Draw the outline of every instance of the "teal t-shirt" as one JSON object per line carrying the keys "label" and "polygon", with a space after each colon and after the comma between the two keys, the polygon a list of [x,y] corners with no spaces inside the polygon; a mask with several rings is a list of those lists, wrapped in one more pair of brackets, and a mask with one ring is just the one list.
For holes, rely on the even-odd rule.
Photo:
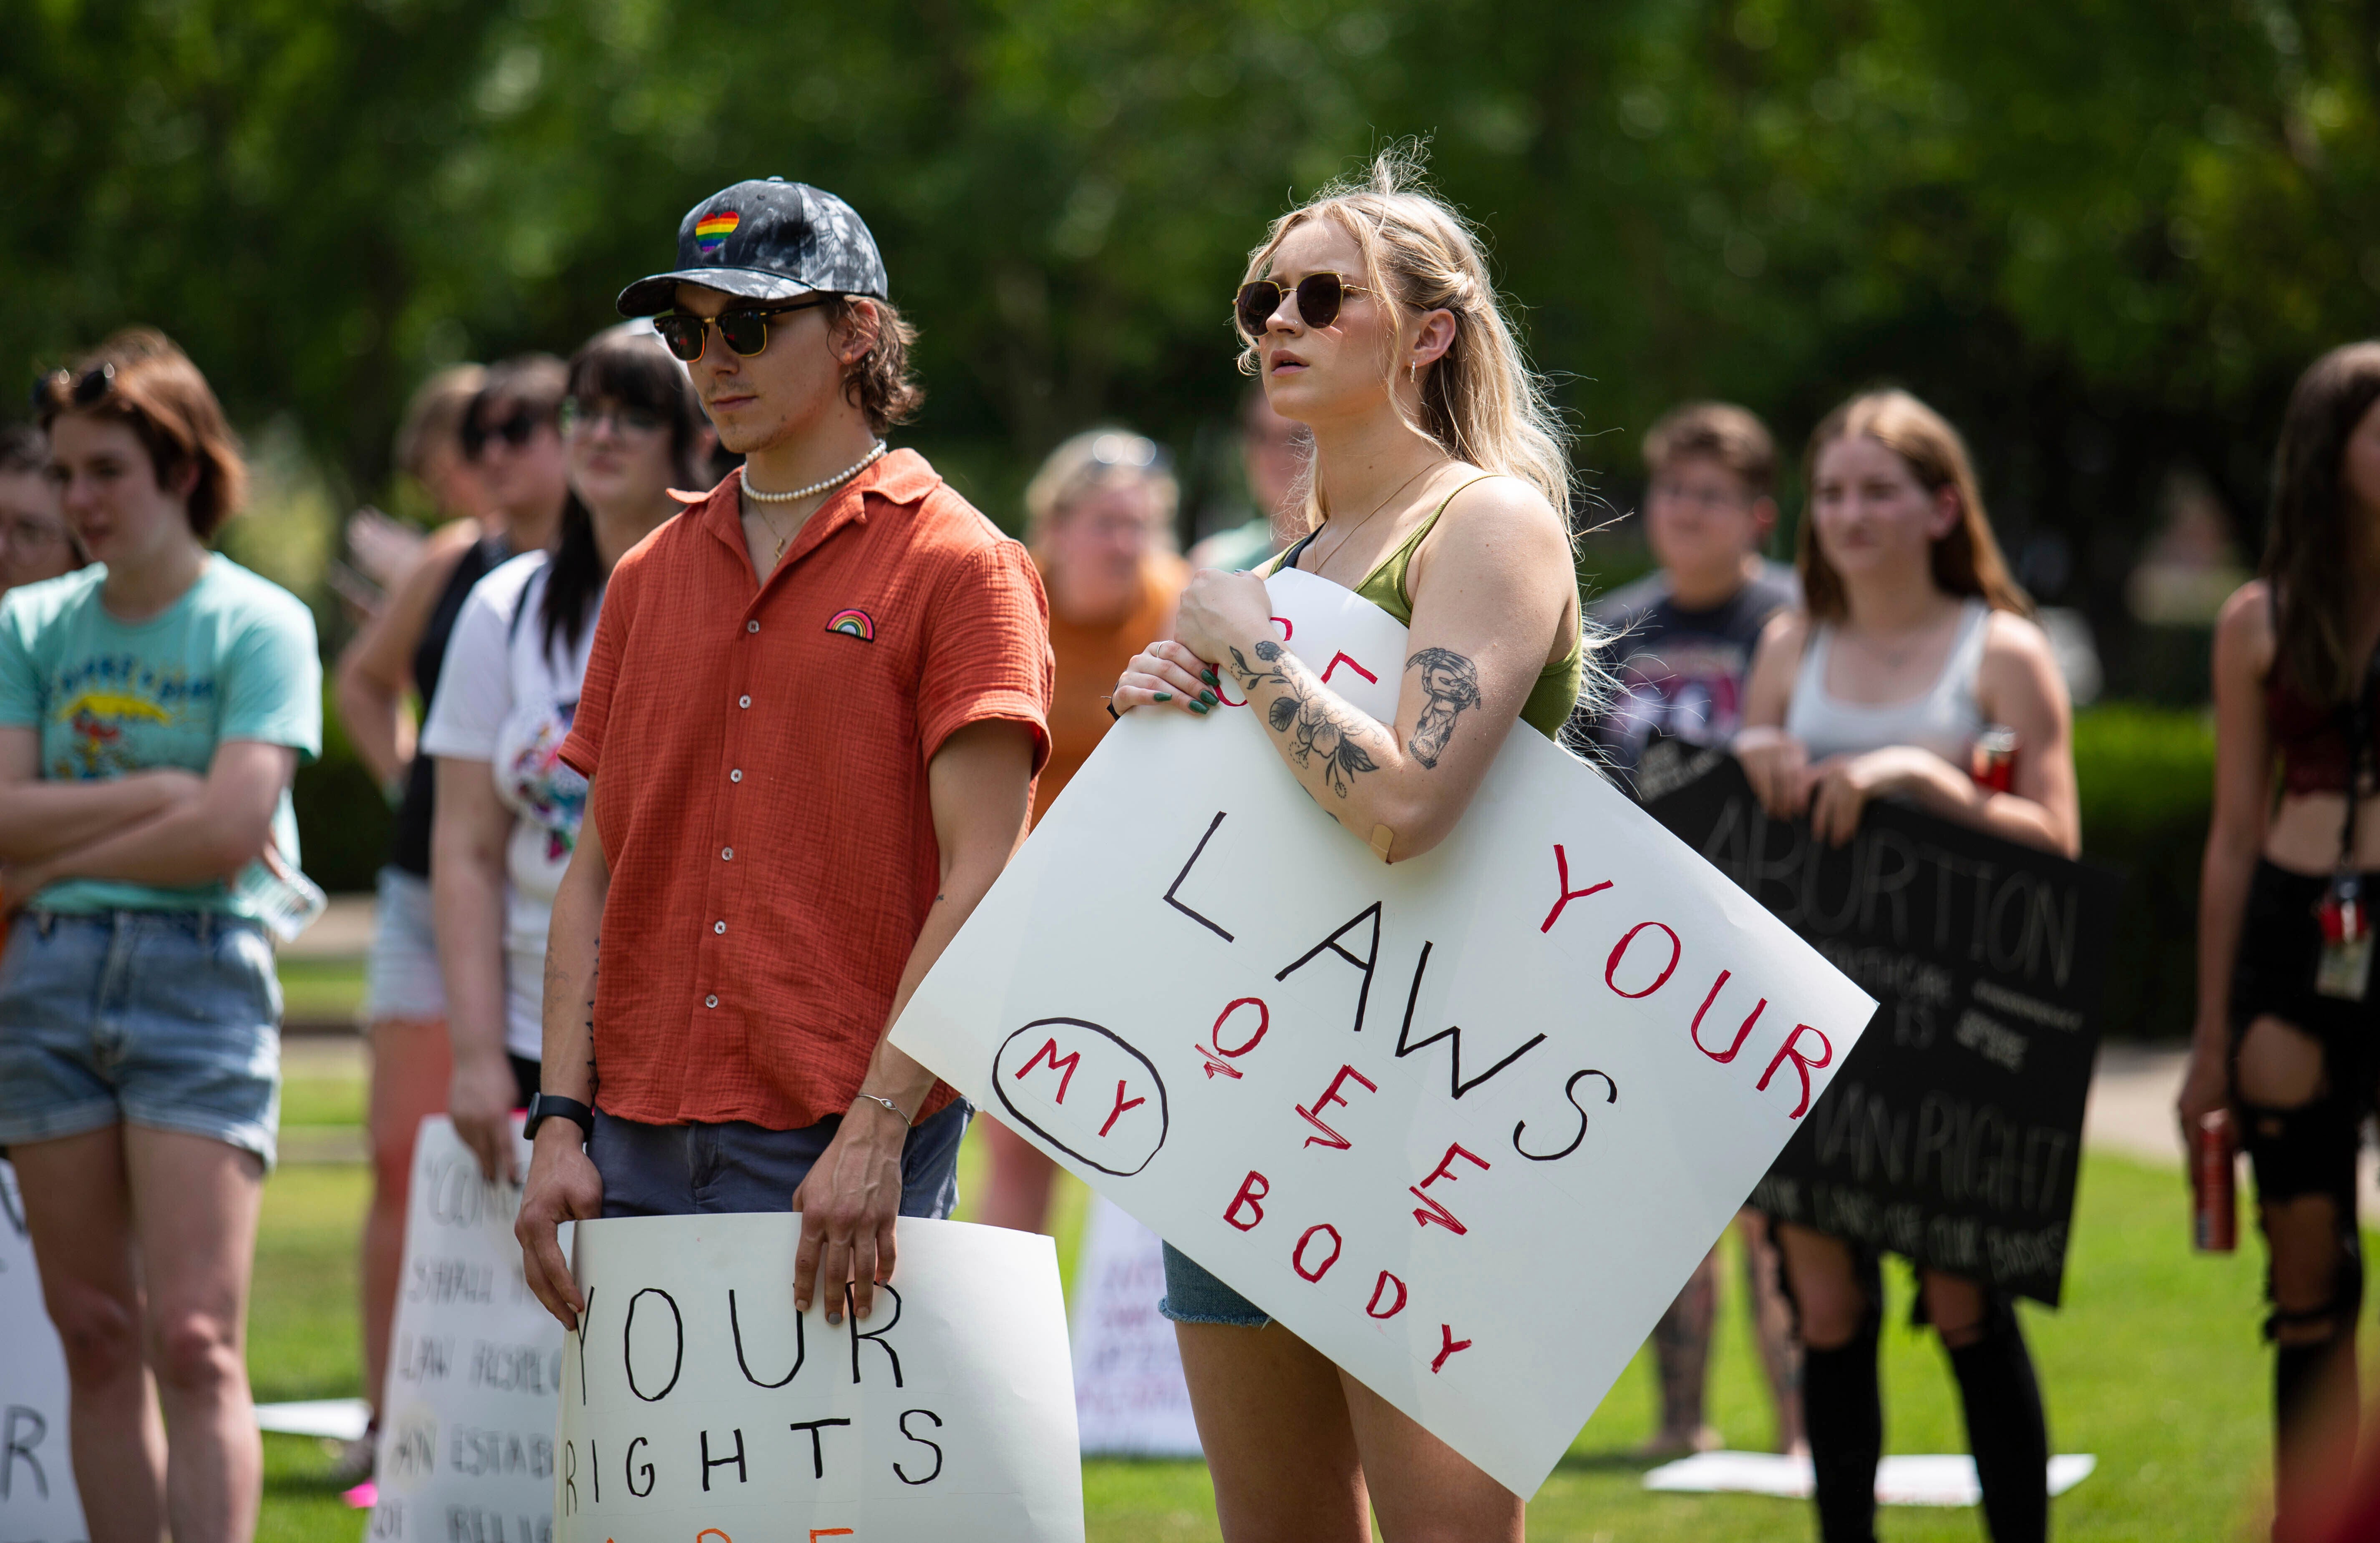
{"label": "teal t-shirt", "polygon": [[[190,589],[162,614],[135,625],[117,620],[101,603],[105,567],[97,564],[58,578],[9,590],[0,603],[0,725],[38,728],[42,778],[90,780],[169,766],[204,776],[224,740],[249,740],[294,747],[305,761],[319,756],[322,732],[322,673],[312,614],[295,595],[215,553]],[[33,903],[42,909],[83,914],[110,910],[201,910],[252,916],[235,881],[173,888],[69,879],[42,889]],[[294,808],[285,788],[273,819],[274,840],[288,867],[299,863]]]}

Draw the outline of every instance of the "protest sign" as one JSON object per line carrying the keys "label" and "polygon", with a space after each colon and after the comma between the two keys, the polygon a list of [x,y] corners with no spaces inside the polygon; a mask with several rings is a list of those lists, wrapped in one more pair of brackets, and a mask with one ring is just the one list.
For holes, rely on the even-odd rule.
{"label": "protest sign", "polygon": [[1754,1197],[1762,1211],[2051,1304],[2058,1303],[2086,1100],[2099,1038],[2095,1022],[2117,881],[2103,871],[1889,802],[1870,803],[1853,842],[1838,848],[1814,841],[1808,822],[1768,820],[1731,754],[1671,744],[1648,754],[1638,783],[1648,810],[1881,1001],[1876,1028],[1848,1059]]}
{"label": "protest sign", "polygon": [[[1229,709],[1209,719],[1137,711],[1106,736],[920,988],[892,1039],[1518,1494],[1533,1494],[1864,1028],[1872,1001],[1581,762],[1525,727],[1512,730],[1457,830],[1436,850],[1388,867],[1307,796],[1252,714]],[[1363,711],[1390,722],[1406,662],[1404,628],[1346,589],[1293,571],[1267,582],[1285,645]]]}
{"label": "protest sign", "polygon": [[68,1446],[68,1388],[62,1346],[45,1308],[14,1166],[0,1159],[0,1537],[11,1543],[64,1543],[87,1537]]}
{"label": "protest sign", "polygon": [[1078,1543],[1084,1537],[1080,1464],[1061,1291],[1051,1240],[1038,1233],[908,1218],[898,1221],[896,1270],[868,1319],[827,1324],[824,1291],[806,1316],[794,1311],[792,1283],[800,1217],[781,1212],[623,1219],[578,1223],[573,1268],[588,1306],[565,1355],[553,1511],[558,1543],[722,1543],[848,1538],[854,1543]]}
{"label": "protest sign", "polygon": [[1156,1234],[1104,1197],[1093,1195],[1078,1256],[1070,1324],[1078,1426],[1084,1453],[1193,1457],[1202,1454],[1172,1325],[1157,1309],[1164,1290],[1162,1244]]}
{"label": "protest sign", "polygon": [[[377,1494],[367,1536],[376,1543],[551,1543],[554,1439],[564,1331],[527,1288],[513,1225],[521,1200],[519,1185],[490,1182],[443,1115],[424,1119],[415,1145],[404,1257],[377,1443]],[[515,1129],[518,1172],[527,1173],[531,1148]]]}

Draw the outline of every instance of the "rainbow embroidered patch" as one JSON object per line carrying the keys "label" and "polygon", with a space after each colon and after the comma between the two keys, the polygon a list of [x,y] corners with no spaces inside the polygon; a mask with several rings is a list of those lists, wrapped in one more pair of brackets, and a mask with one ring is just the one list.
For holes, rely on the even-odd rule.
{"label": "rainbow embroidered patch", "polygon": [[872,642],[874,634],[872,619],[863,610],[846,609],[833,615],[826,625],[825,630]]}
{"label": "rainbow embroidered patch", "polygon": [[740,224],[740,214],[732,209],[715,212],[699,219],[694,229],[698,250],[703,257],[714,256]]}

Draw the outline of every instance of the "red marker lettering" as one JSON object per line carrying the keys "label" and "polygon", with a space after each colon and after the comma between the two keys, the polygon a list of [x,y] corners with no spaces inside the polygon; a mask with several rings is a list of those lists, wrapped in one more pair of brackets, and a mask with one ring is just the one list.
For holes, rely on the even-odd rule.
{"label": "red marker lettering", "polygon": [[[1260,1202],[1269,1192],[1269,1181],[1258,1172],[1250,1170],[1224,1215],[1224,1220],[1236,1229],[1245,1232],[1251,1230],[1265,1219]],[[1253,1214],[1250,1220],[1242,1222],[1238,1214],[1244,1206]]]}
{"label": "red marker lettering", "polygon": [[1554,848],[1558,868],[1559,898],[1541,925],[1541,933],[1548,932],[1571,900],[1590,896],[1612,886],[1612,881],[1604,881],[1582,890],[1573,891],[1569,887],[1570,881],[1564,847],[1558,843]]}
{"label": "red marker lettering", "polygon": [[1072,1076],[1079,1065],[1079,1052],[1072,1052],[1061,1058],[1058,1054],[1053,1037],[1014,1075],[1020,1081],[1046,1059],[1051,1070],[1061,1072],[1061,1087],[1055,1101],[1062,1104],[1070,1086]]}
{"label": "red marker lettering", "polygon": [[1690,1031],[1696,1048],[1717,1063],[1726,1065],[1735,1058],[1767,1004],[1767,998],[1761,998],[1743,1022],[1733,1040],[1725,1051],[1715,1051],[1701,1040],[1699,1031],[1705,1016],[1710,1009],[1731,973],[1722,968],[1705,1002],[1695,1014]]}
{"label": "red marker lettering", "polygon": [[[1384,1270],[1379,1272],[1375,1290],[1366,1309],[1368,1316],[1378,1319],[1386,1319],[1393,1317],[1403,1309],[1407,1299],[1407,1288],[1401,1279]],[[1395,1303],[1385,1311],[1379,1310],[1379,1305],[1383,1294],[1391,1284],[1396,1290]]]}
{"label": "red marker lettering", "polygon": [[1147,1100],[1145,1097],[1125,1100],[1126,1083],[1120,1080],[1116,1086],[1115,1104],[1098,1134],[1102,1137],[1109,1134],[1114,1124],[1123,1112],[1144,1104]]}
{"label": "red marker lettering", "polygon": [[[1682,954],[1682,946],[1676,934],[1665,925],[1656,921],[1641,922],[1628,930],[1614,946],[1608,957],[1606,972],[1607,986],[1623,998],[1637,1000],[1649,996],[1664,986],[1677,966]],[[1641,990],[1630,991],[1618,987],[1615,980],[1616,972],[1634,938],[1648,929],[1658,929],[1667,936],[1671,947],[1671,957],[1651,984]]]}
{"label": "red marker lettering", "polygon": [[[1308,1228],[1301,1236],[1293,1253],[1293,1266],[1300,1277],[1311,1282],[1318,1282],[1338,1259],[1343,1248],[1343,1242],[1338,1231],[1327,1222]],[[1308,1270],[1305,1257],[1309,1244],[1318,1233],[1328,1233],[1331,1240],[1330,1253],[1317,1267]]]}
{"label": "red marker lettering", "polygon": [[1234,1079],[1241,1079],[1244,1074],[1217,1058],[1220,1053],[1201,1043],[1194,1042],[1194,1049],[1197,1051],[1205,1061],[1204,1071],[1208,1081],[1219,1073]]}
{"label": "red marker lettering", "polygon": [[1270,620],[1279,625],[1281,629],[1281,641],[1286,642],[1292,640],[1293,634],[1293,626],[1290,619],[1274,615]]}
{"label": "red marker lettering", "polygon": [[1422,1202],[1422,1208],[1412,1211],[1418,1226],[1436,1224],[1445,1228],[1459,1236],[1467,1234],[1467,1227],[1439,1202],[1425,1194],[1421,1188],[1409,1185],[1409,1193]]}
{"label": "red marker lettering", "polygon": [[1441,1324],[1442,1348],[1431,1364],[1431,1371],[1436,1375],[1452,1355],[1471,1347],[1474,1342],[1470,1340],[1454,1340],[1450,1325]]}
{"label": "red marker lettering", "polygon": [[1332,672],[1342,663],[1348,665],[1354,673],[1361,675],[1368,682],[1377,685],[1378,677],[1342,651],[1335,652],[1332,660],[1319,677],[1326,685],[1330,681]]}
{"label": "red marker lettering", "polygon": [[1452,1183],[1460,1177],[1451,1171],[1451,1162],[1459,1156],[1485,1172],[1490,1170],[1490,1164],[1458,1144],[1451,1144],[1438,1167],[1422,1181],[1421,1188],[1426,1188],[1442,1177]]}
{"label": "red marker lettering", "polygon": [[1313,1107],[1296,1106],[1296,1112],[1323,1135],[1306,1137],[1304,1146],[1322,1145],[1333,1149],[1349,1150],[1350,1142],[1319,1118],[1319,1112],[1334,1103],[1349,1108],[1340,1090],[1345,1081],[1351,1077],[1369,1090],[1378,1091],[1377,1086],[1351,1065],[1342,1064],[1323,1096],[1316,1100]]}
{"label": "red marker lettering", "polygon": [[[1247,998],[1232,1001],[1219,1015],[1210,1037],[1217,1052],[1222,1056],[1234,1058],[1246,1054],[1259,1043],[1269,1030],[1269,1008],[1260,999]],[[1225,1047],[1221,1032],[1223,1025],[1238,1009],[1252,1005],[1258,1009],[1258,1021],[1254,1032],[1245,1041],[1235,1048]]]}
{"label": "red marker lettering", "polygon": [[[1790,1058],[1794,1064],[1801,1082],[1801,1098],[1788,1119],[1799,1119],[1807,1112],[1811,1099],[1810,1071],[1831,1064],[1832,1054],[1830,1042],[1819,1028],[1798,1023],[1790,1034],[1756,1086],[1756,1090],[1765,1090],[1780,1065]],[[1794,1047],[1799,1038],[1805,1033],[1817,1037],[1822,1051],[1815,1061],[1805,1059]]]}

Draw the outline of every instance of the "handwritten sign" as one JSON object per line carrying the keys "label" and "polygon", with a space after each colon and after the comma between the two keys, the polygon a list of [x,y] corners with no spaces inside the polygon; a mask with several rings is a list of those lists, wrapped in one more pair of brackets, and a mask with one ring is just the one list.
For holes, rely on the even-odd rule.
{"label": "handwritten sign", "polygon": [[1157,1309],[1164,1290],[1162,1244],[1156,1234],[1104,1197],[1093,1196],[1077,1260],[1071,1327],[1077,1416],[1083,1452],[1194,1458],[1202,1454],[1173,1327]]}
{"label": "handwritten sign", "polygon": [[45,1308],[14,1166],[0,1159],[0,1537],[11,1543],[64,1543],[87,1537],[68,1446],[68,1387],[62,1346]]}
{"label": "handwritten sign", "polygon": [[[1593,772],[1525,727],[1513,729],[1455,834],[1430,853],[1386,867],[1305,795],[1252,715],[1139,712],[1109,734],[931,973],[893,1032],[895,1041],[1514,1491],[1532,1495],[1860,1037],[1874,1002]],[[1389,721],[1405,666],[1405,629],[1337,585],[1291,572],[1268,582],[1284,642],[1362,711]]]}
{"label": "handwritten sign", "polygon": [[794,1311],[791,1284],[800,1217],[788,1212],[605,1220],[577,1224],[574,1269],[589,1306],[565,1356],[553,1509],[559,1543],[722,1543],[848,1538],[854,1543],[1080,1543],[1084,1534],[1079,1454],[1055,1247],[1045,1235],[909,1218],[898,1222],[898,1270],[868,1320],[827,1324],[823,1293],[807,1316]]}
{"label": "handwritten sign", "polygon": [[[552,1532],[553,1439],[563,1360],[564,1331],[527,1289],[513,1226],[521,1198],[518,1185],[489,1183],[444,1115],[424,1119],[416,1143],[399,1297],[395,1318],[377,1452],[378,1496],[367,1536],[377,1543],[449,1543],[455,1538],[547,1543]],[[531,1148],[516,1132],[519,1172],[527,1172]]]}
{"label": "handwritten sign", "polygon": [[1668,744],[1649,752],[1640,782],[1649,810],[1883,1002],[1876,1031],[1864,1039],[1754,1197],[1767,1213],[2056,1305],[2059,1300],[2087,1094],[2098,1041],[2097,1014],[2118,882],[2109,873],[1890,803],[1871,804],[1853,842],[1840,849],[1815,842],[1807,823],[1769,820],[1730,755]]}

